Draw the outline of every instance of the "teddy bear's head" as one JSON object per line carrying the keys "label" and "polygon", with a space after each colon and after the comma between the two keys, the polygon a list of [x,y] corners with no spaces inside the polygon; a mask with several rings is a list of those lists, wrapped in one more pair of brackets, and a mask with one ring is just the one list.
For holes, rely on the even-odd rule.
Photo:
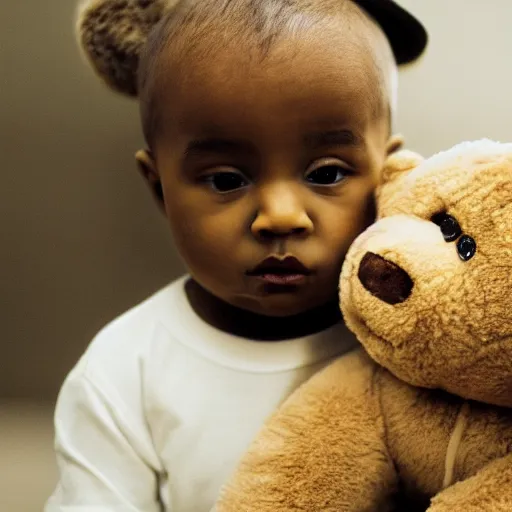
{"label": "teddy bear's head", "polygon": [[383,173],[383,183],[377,192],[378,220],[355,241],[346,258],[340,281],[341,307],[347,324],[355,333],[371,357],[401,379],[415,386],[443,389],[463,397],[503,406],[512,406],[512,145],[482,140],[463,144],[425,160],[412,152],[402,151],[390,156]]}

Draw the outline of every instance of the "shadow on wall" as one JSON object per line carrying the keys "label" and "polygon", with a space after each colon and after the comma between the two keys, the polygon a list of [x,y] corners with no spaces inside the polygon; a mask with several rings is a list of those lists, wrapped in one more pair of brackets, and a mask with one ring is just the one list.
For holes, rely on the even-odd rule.
{"label": "shadow on wall", "polygon": [[0,140],[4,169],[1,201],[2,243],[1,259],[3,296],[7,298],[1,307],[3,333],[0,360],[8,362],[0,374],[0,396],[53,401],[63,379],[98,329],[115,316],[135,304],[182,272],[165,224],[136,170],[133,153],[144,144],[139,131],[137,104],[107,91],[84,64],[74,39],[73,26],[75,1],[23,1],[1,3],[2,39],[2,90]]}

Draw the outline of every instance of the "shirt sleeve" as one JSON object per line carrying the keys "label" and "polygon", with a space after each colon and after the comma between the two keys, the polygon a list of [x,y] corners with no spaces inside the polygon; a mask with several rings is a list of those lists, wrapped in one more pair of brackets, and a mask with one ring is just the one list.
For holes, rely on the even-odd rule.
{"label": "shirt sleeve", "polygon": [[163,508],[158,495],[158,483],[159,463],[152,446],[151,439],[143,417],[137,418],[107,383],[84,372],[78,364],[65,381],[59,394],[55,414],[55,448],[60,477],[57,487],[45,506],[45,512],[103,512],[126,511],[161,512]]}

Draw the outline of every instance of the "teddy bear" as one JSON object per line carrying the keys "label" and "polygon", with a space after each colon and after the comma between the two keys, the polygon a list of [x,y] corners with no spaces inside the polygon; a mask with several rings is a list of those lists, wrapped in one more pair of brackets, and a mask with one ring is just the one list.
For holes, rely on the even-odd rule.
{"label": "teddy bear", "polygon": [[291,395],[264,426],[242,460],[235,474],[222,490],[215,512],[381,512],[394,510],[440,512],[512,512],[512,145],[481,140],[463,143],[427,159],[404,149],[388,157],[377,192],[378,220],[355,240],[346,258],[340,277],[340,305],[345,321],[362,346],[336,360]]}

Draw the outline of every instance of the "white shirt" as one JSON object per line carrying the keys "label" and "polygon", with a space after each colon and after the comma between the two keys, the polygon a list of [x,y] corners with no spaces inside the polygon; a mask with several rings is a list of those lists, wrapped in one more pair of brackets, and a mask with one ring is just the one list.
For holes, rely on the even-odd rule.
{"label": "white shirt", "polygon": [[238,461],[264,421],[292,391],[334,357],[353,348],[357,341],[342,323],[312,336],[276,342],[253,341],[221,332],[200,319],[190,306],[183,287],[188,276],[184,276],[122,315],[100,331],[64,383],[59,395],[55,414],[56,450],[61,477],[58,486],[46,505],[45,512],[88,512],[137,511],[208,512],[213,506],[220,488],[236,467]]}

